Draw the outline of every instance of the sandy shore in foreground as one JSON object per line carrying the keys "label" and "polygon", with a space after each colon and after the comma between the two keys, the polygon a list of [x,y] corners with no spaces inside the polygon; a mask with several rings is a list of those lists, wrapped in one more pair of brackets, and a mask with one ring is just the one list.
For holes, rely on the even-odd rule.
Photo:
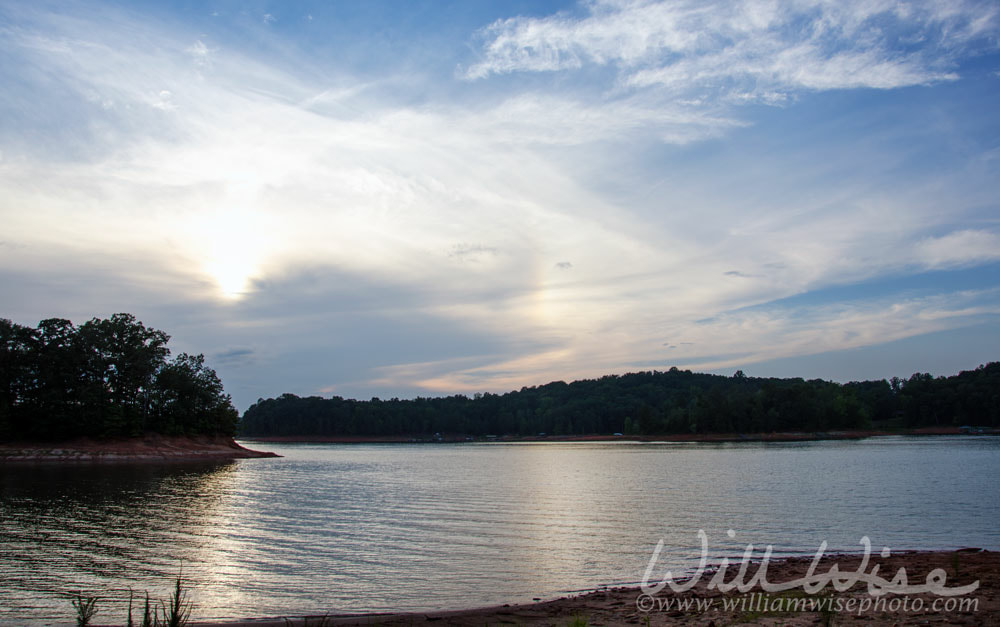
{"label": "sandy shore in foreground", "polygon": [[102,440],[80,438],[69,441],[51,443],[31,442],[16,442],[0,443],[0,464],[6,463],[127,462],[211,461],[246,458],[279,457],[274,453],[264,452],[248,449],[235,442],[232,438],[223,436],[165,436],[157,434],[148,434],[142,437]]}
{"label": "sandy shore in foreground", "polygon": [[[651,599],[635,587],[611,588],[537,603],[466,610],[402,614],[378,614],[354,616],[297,617],[218,622],[194,622],[191,627],[285,627],[289,625],[398,626],[429,623],[466,626],[501,625],[570,625],[575,618],[589,625],[735,625],[740,624],[785,626],[824,625],[1000,625],[1000,553],[968,549],[959,551],[907,552],[884,558],[874,553],[863,572],[891,580],[904,568],[910,585],[924,585],[931,570],[944,569],[946,589],[979,583],[977,590],[963,596],[945,597],[926,592],[903,595],[870,596],[867,583],[861,582],[842,592],[836,592],[830,584],[814,595],[805,594],[800,585],[786,592],[767,593],[756,587],[743,593],[734,591],[724,594],[707,586],[715,573],[707,570],[690,592],[672,593],[668,587]],[[807,574],[812,557],[773,560],[768,564],[766,580],[772,583],[790,582]],[[857,572],[863,558],[858,555],[824,557],[814,572],[823,575],[835,564],[842,573]],[[738,563],[726,571],[726,581],[733,581],[738,572]],[[802,605],[814,599],[827,605],[812,609]],[[747,582],[757,571],[756,563],[746,570]],[[736,607],[723,607],[727,601]]]}

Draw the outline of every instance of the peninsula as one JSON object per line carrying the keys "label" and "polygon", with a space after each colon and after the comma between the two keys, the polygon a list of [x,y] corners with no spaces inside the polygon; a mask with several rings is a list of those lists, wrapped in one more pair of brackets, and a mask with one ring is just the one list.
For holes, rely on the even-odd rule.
{"label": "peninsula", "polygon": [[183,353],[169,360],[168,336],[137,321],[131,314],[119,313],[106,320],[95,318],[77,327],[68,319],[46,319],[33,329],[0,318],[0,462],[194,461],[276,456],[243,448],[233,440],[239,416],[215,371],[206,365],[204,356]]}

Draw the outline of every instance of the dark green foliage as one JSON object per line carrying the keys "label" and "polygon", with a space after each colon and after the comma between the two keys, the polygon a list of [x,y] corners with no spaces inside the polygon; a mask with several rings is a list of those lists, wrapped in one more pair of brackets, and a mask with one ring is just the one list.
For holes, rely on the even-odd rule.
{"label": "dark green foliage", "polygon": [[[187,593],[182,590],[182,577],[178,575],[172,594],[164,601],[160,602],[159,608],[151,604],[148,589],[145,594],[145,602],[141,627],[183,627],[188,624],[193,605],[187,598]],[[88,625],[97,611],[96,605],[99,597],[85,597],[77,592],[71,602],[76,614],[77,625],[81,627]],[[134,593],[130,587],[126,623],[127,627],[133,627],[133,607]]]}
{"label": "dark green foliage", "polygon": [[169,434],[194,433],[214,433],[231,434],[235,433],[238,415],[214,370],[205,366],[203,355],[193,356],[183,353],[174,360],[163,365],[156,374],[153,387],[153,397],[157,420],[162,430]]}
{"label": "dark green foliage", "polygon": [[784,431],[823,431],[906,427],[970,425],[1000,427],[1000,361],[949,377],[915,375],[905,382],[898,379],[841,384],[820,380],[753,378],[739,372],[733,377],[694,373],[673,368],[665,372],[641,372],[566,383],[560,381],[509,393],[429,398],[358,401],[340,398],[300,397],[289,394],[257,402],[246,411],[240,423],[240,433],[249,436],[421,436],[437,433],[477,435],[574,435],[621,432],[627,434],[749,433]]}
{"label": "dark green foliage", "polygon": [[218,434],[233,435],[238,416],[214,371],[204,365],[204,357],[184,354],[168,362],[167,334],[144,326],[131,315],[122,313],[105,320],[96,318],[77,327],[65,319],[43,319],[35,330],[0,318],[0,440],[14,439],[57,440],[78,437],[133,437],[149,431],[172,435]]}

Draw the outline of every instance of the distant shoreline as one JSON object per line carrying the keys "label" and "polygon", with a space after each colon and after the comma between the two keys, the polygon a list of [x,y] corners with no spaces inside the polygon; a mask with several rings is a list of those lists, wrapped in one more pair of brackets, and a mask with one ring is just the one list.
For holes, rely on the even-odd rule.
{"label": "distant shoreline", "polygon": [[252,450],[235,442],[233,438],[224,436],[166,436],[158,434],[147,434],[141,437],[102,440],[87,438],[80,438],[59,442],[40,442],[20,441],[0,443],[0,464],[43,463],[115,463],[146,462],[150,463],[173,462],[218,461],[236,459],[281,457],[275,453]]}
{"label": "distant shoreline", "polygon": [[[244,436],[237,438],[243,441],[265,443],[333,443],[354,444],[371,443],[498,442],[597,442],[620,441],[624,442],[715,443],[740,442],[783,442],[860,439],[879,436],[934,436],[967,434],[957,427],[926,427],[917,429],[887,430],[854,430],[810,432],[728,433],[644,435],[588,435],[486,436],[470,436],[463,434],[442,434],[438,436],[417,435],[401,436]],[[995,431],[984,434],[996,435]]]}

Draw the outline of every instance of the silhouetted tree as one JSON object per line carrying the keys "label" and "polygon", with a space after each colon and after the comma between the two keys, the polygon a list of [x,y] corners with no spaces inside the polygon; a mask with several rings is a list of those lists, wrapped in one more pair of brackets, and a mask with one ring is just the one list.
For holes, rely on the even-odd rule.
{"label": "silhouetted tree", "polygon": [[899,379],[840,384],[821,380],[754,378],[739,372],[732,377],[694,373],[673,368],[666,372],[640,372],[565,383],[560,381],[507,393],[391,401],[302,398],[287,393],[276,399],[260,399],[245,412],[239,427],[245,435],[427,435],[437,432],[475,435],[498,434],[533,435],[542,432],[555,435],[622,432],[632,434],[849,430],[891,425],[902,414],[911,426],[974,424],[996,426],[1000,415],[1000,363],[993,363],[946,379],[917,374],[905,383]]}
{"label": "silhouetted tree", "polygon": [[136,436],[145,432],[234,434],[238,416],[214,371],[205,365],[203,356],[182,355],[168,363],[167,334],[146,327],[130,314],[121,313],[106,319],[95,318],[76,328],[69,320],[55,318],[42,320],[35,330],[0,318],[0,438],[61,439],[76,437]]}

